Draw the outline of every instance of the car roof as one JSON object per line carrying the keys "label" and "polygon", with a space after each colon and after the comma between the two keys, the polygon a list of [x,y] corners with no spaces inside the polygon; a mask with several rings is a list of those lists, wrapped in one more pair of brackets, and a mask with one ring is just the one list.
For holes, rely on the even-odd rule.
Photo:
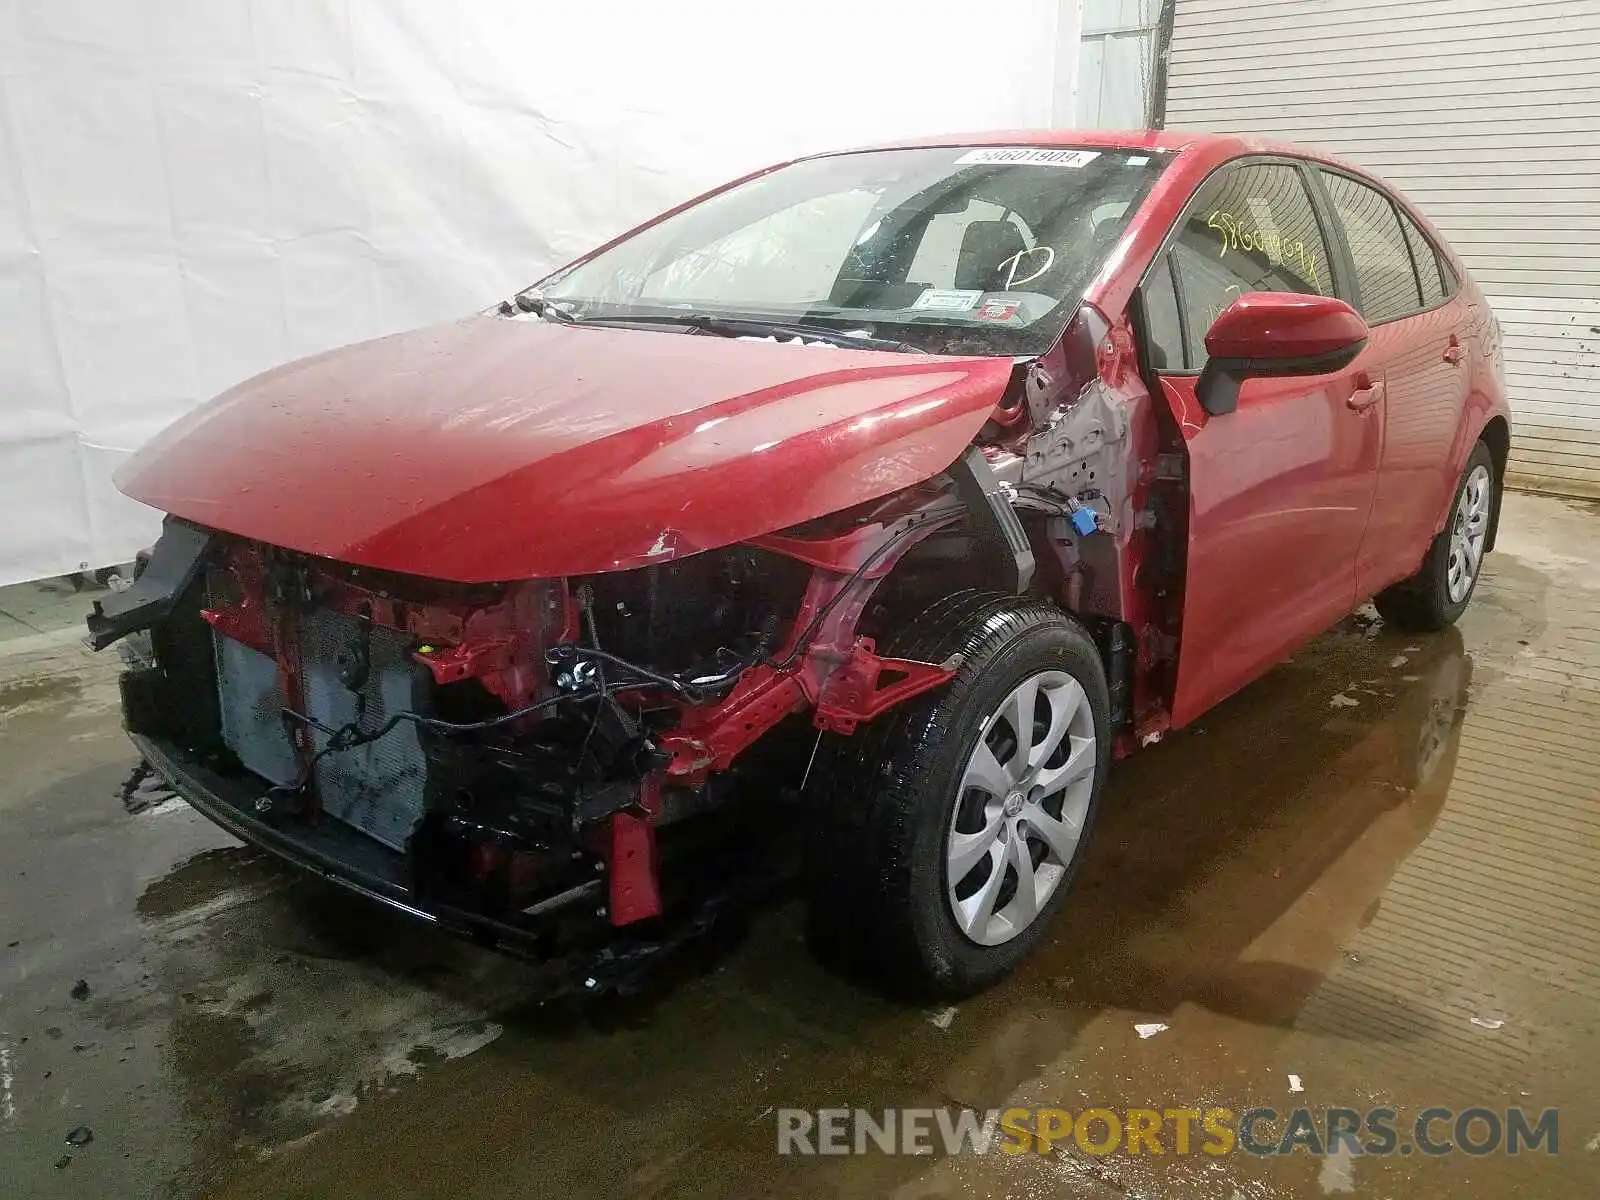
{"label": "car roof", "polygon": [[1302,157],[1368,173],[1332,154],[1292,143],[1240,134],[1169,130],[1011,129],[934,135],[877,143],[855,149],[868,150],[954,146],[1064,146],[1173,152],[1196,151],[1215,161],[1246,154],[1278,154]]}

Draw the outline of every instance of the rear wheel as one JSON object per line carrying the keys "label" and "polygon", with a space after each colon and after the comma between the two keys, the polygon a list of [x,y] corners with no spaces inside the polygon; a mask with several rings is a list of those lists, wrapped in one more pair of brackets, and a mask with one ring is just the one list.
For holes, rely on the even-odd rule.
{"label": "rear wheel", "polygon": [[1374,597],[1375,608],[1386,621],[1403,630],[1433,631],[1455,622],[1466,609],[1479,579],[1495,500],[1494,465],[1487,446],[1477,443],[1460,479],[1446,526],[1433,540],[1418,573]]}
{"label": "rear wheel", "polygon": [[811,800],[807,874],[813,943],[823,956],[904,989],[958,996],[984,988],[1017,966],[1046,935],[1049,920],[1062,905],[1085,850],[1110,756],[1108,693],[1099,654],[1083,627],[1052,604],[1009,596],[967,591],[941,600],[885,644],[884,652],[934,662],[959,654],[962,663],[950,684],[873,724],[857,739],[835,743]]}

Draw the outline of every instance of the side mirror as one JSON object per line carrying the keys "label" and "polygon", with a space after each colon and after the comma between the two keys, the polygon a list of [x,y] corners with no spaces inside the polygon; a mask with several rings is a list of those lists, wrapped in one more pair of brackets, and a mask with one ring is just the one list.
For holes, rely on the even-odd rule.
{"label": "side mirror", "polygon": [[1241,382],[1250,377],[1328,374],[1341,369],[1354,360],[1369,339],[1370,331],[1362,317],[1344,301],[1331,297],[1279,292],[1244,292],[1216,318],[1205,337],[1208,360],[1197,382],[1197,397],[1208,414],[1219,415],[1235,411]]}

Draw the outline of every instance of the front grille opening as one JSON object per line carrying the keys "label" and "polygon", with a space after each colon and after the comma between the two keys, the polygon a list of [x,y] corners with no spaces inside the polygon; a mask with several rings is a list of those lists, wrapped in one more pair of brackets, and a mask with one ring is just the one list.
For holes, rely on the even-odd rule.
{"label": "front grille opening", "polygon": [[[427,713],[431,712],[431,680],[425,668],[411,659],[412,638],[340,613],[317,611],[303,615],[300,624],[301,667],[306,715],[323,728],[313,728],[312,743],[317,751],[327,745],[330,735],[322,731],[352,724],[365,733],[377,732],[396,711]],[[321,758],[316,767],[316,784],[323,811],[365,832],[394,849],[401,850],[423,814],[427,768],[416,725],[404,721],[380,740]]]}
{"label": "front grille opening", "polygon": [[[413,638],[330,610],[301,614],[299,632],[304,714],[310,720],[312,749],[325,748],[333,731],[351,725],[364,732],[376,732],[396,711],[432,712],[432,686],[427,670],[412,659]],[[323,812],[356,828],[395,850],[402,850],[424,813],[427,765],[416,726],[404,721],[379,740],[321,758],[315,769],[315,783]],[[215,631],[216,685],[222,741],[245,768],[273,784],[286,785],[298,778],[299,762],[282,717],[284,702],[274,658]]]}

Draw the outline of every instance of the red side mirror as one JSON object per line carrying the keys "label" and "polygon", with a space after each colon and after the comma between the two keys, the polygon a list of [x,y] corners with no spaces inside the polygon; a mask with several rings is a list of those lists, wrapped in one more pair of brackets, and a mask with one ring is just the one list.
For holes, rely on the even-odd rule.
{"label": "red side mirror", "polygon": [[1215,321],[1204,338],[1209,358],[1197,384],[1197,394],[1206,412],[1217,415],[1235,410],[1239,387],[1245,378],[1269,375],[1314,375],[1334,372],[1349,364],[1365,345],[1371,331],[1361,316],[1344,301],[1331,297],[1275,292],[1243,293]]}

